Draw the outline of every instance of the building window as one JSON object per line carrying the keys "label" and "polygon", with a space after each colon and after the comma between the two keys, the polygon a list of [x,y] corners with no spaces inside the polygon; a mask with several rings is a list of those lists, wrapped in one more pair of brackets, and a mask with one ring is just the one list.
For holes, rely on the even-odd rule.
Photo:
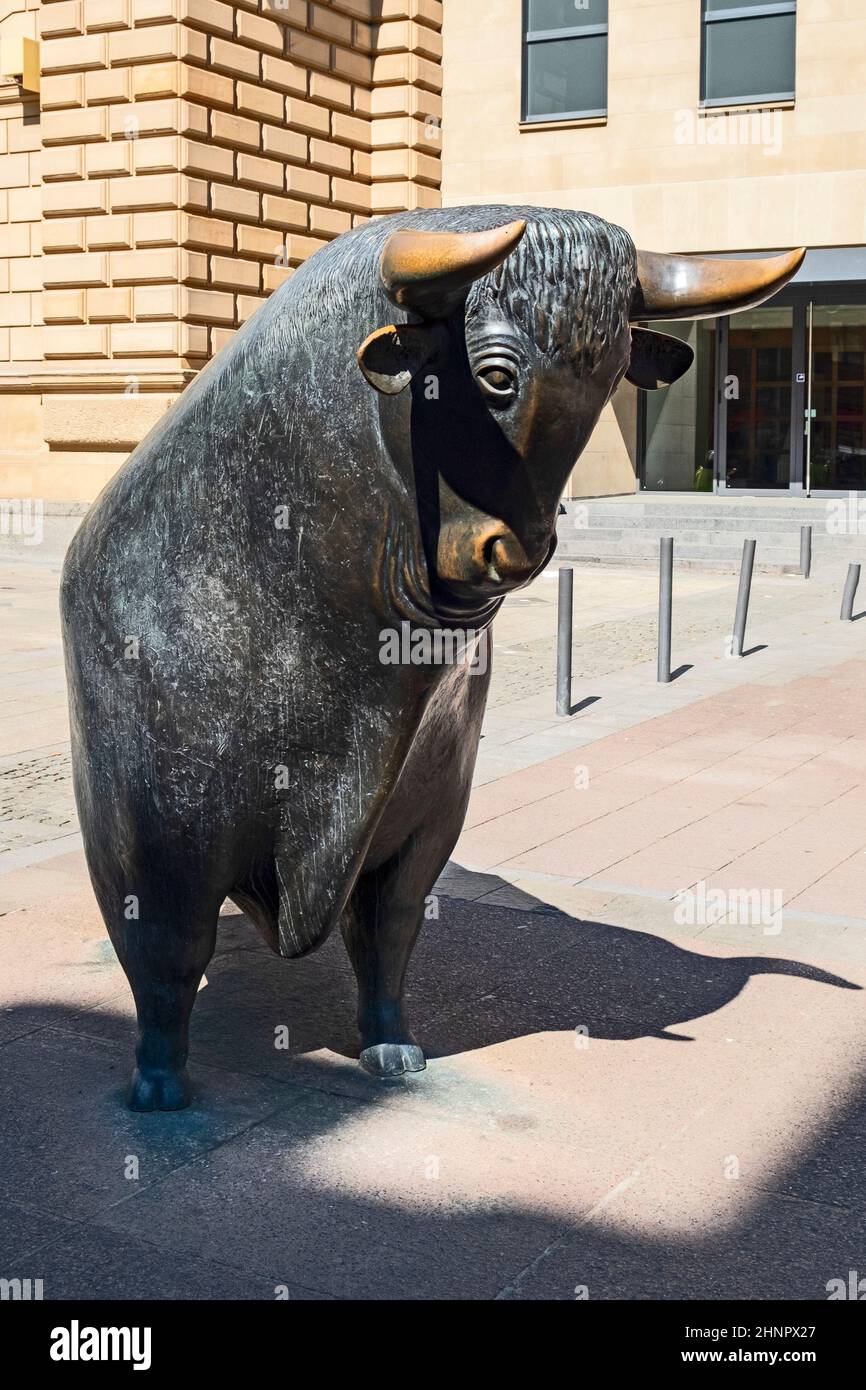
{"label": "building window", "polygon": [[523,121],[535,122],[605,116],[607,108],[608,0],[524,0]]}
{"label": "building window", "polygon": [[761,3],[757,0],[700,0],[703,6],[701,102],[706,106],[741,104],[772,100],[793,100],[795,93],[796,0],[777,0],[773,3]]}

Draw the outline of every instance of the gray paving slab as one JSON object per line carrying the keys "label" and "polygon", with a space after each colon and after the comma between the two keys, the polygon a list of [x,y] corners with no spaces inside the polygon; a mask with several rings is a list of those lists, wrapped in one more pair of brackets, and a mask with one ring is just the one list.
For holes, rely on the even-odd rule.
{"label": "gray paving slab", "polygon": [[0,1049],[0,1112],[5,1117],[0,1143],[0,1198],[62,1217],[92,1215],[128,1195],[134,1183],[144,1187],[265,1116],[299,1101],[300,1093],[289,1087],[199,1066],[194,1074],[200,1102],[194,1110],[159,1116],[134,1114],[125,1108],[123,1097],[131,1062],[129,1050],[51,1025],[9,1041]]}
{"label": "gray paving slab", "polygon": [[0,1265],[6,1278],[41,1278],[35,1266],[30,1264],[40,1250],[66,1235],[76,1233],[78,1224],[41,1209],[4,1199],[0,1201]]}
{"label": "gray paving slab", "polygon": [[[767,1196],[709,1237],[682,1233],[677,1236],[630,1239],[610,1225],[603,1229],[589,1222],[573,1236],[555,1241],[501,1291],[499,1297],[507,1301],[638,1300],[826,1300],[829,1282],[862,1267],[862,1250],[866,1230],[861,1223],[852,1224],[850,1217],[825,1205]],[[610,1203],[608,1220],[617,1210]]]}
{"label": "gray paving slab", "polygon": [[174,1251],[169,1258],[165,1249],[147,1238],[96,1225],[82,1225],[29,1257],[28,1266],[39,1271],[45,1301],[82,1299],[111,1300],[306,1301],[325,1300],[329,1295],[294,1284],[290,1286],[276,1275],[272,1277],[239,1269],[230,1262],[207,1259],[199,1249],[182,1256]]}
{"label": "gray paving slab", "polygon": [[[225,1261],[251,1273],[265,1274],[346,1298],[362,1299],[493,1298],[500,1286],[502,1268],[516,1267],[547,1240],[552,1223],[528,1214],[518,1221],[496,1207],[464,1217],[458,1212],[446,1217],[400,1205],[399,1191],[389,1192],[386,1181],[364,1201],[351,1191],[316,1183],[316,1151],[326,1144],[344,1150],[353,1146],[352,1125],[368,1107],[347,1099],[310,1095],[298,1108],[264,1122],[136,1198],[112,1209],[105,1218],[111,1229],[133,1234],[144,1231],[174,1257],[202,1253],[207,1259]],[[438,1141],[435,1124],[425,1136],[428,1149]],[[423,1166],[428,1154],[418,1150],[418,1164]]]}

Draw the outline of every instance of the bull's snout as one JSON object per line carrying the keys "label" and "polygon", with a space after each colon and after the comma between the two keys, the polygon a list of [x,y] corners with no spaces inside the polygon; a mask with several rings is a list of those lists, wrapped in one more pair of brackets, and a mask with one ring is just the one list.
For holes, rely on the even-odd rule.
{"label": "bull's snout", "polygon": [[551,553],[552,542],[549,536],[539,539],[536,545],[525,545],[509,527],[500,521],[491,519],[487,525],[469,527],[464,525],[446,527],[440,535],[437,559],[438,579],[456,595],[465,598],[504,593],[525,584],[543,567]]}
{"label": "bull's snout", "polygon": [[548,548],[547,544],[533,557],[528,555],[524,547],[513,532],[503,528],[480,538],[476,553],[476,563],[486,579],[494,584],[511,587],[526,582],[545,560]]}

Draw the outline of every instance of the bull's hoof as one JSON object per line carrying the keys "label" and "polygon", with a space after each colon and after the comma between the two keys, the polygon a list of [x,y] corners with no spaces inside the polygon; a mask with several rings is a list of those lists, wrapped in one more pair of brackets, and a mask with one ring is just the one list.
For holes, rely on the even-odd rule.
{"label": "bull's hoof", "polygon": [[135,1068],[127,1097],[127,1103],[130,1109],[137,1112],[174,1111],[189,1107],[191,1099],[191,1088],[185,1071],[177,1072],[150,1072]]}
{"label": "bull's hoof", "polygon": [[422,1050],[418,1045],[403,1043],[384,1043],[365,1048],[360,1055],[360,1063],[369,1074],[378,1079],[391,1079],[408,1072],[419,1072],[426,1068],[426,1060]]}

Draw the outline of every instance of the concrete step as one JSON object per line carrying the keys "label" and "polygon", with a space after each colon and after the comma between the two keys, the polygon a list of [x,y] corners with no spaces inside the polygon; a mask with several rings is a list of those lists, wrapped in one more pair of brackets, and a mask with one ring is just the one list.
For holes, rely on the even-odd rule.
{"label": "concrete step", "polygon": [[676,563],[727,571],[739,567],[744,538],[756,539],[756,569],[766,572],[795,572],[799,569],[800,527],[811,524],[813,564],[826,565],[833,562],[866,561],[866,516],[861,520],[856,512],[846,518],[852,532],[838,535],[839,501],[833,511],[825,499],[735,500],[721,497],[648,502],[640,497],[577,500],[567,503],[559,521],[558,558],[578,563],[637,564],[657,563],[659,536],[674,536]]}
{"label": "concrete step", "polygon": [[[800,532],[769,530],[760,532],[747,530],[724,531],[706,527],[693,527],[674,525],[667,527],[622,527],[604,524],[597,524],[593,521],[589,527],[569,529],[560,525],[559,534],[563,543],[568,537],[579,541],[583,538],[594,538],[612,541],[626,545],[638,543],[641,537],[656,539],[660,536],[672,535],[677,542],[702,542],[733,546],[741,545],[743,538],[754,538],[760,543],[796,544],[799,554]],[[821,535],[816,537],[813,532],[813,546],[818,543],[833,542],[836,538]],[[866,543],[866,538],[851,538],[855,542],[859,539],[861,544]]]}
{"label": "concrete step", "polygon": [[[560,527],[558,532],[560,545],[578,549],[594,548],[598,544],[614,545],[627,549],[645,542],[652,542],[657,549],[659,536],[672,535],[676,546],[698,544],[741,551],[743,539],[756,539],[758,550],[783,548],[792,550],[799,556],[800,540],[799,533],[770,531],[762,532],[736,532],[694,529],[680,529],[673,527],[658,532],[653,528],[618,528],[593,525],[589,528],[570,530]],[[813,532],[812,553],[866,555],[866,537],[839,537]]]}
{"label": "concrete step", "polygon": [[[589,549],[577,550],[559,546],[555,552],[561,558],[575,561],[598,559],[621,560],[624,564],[634,560],[651,560],[656,563],[659,558],[659,545],[636,545],[626,549],[603,542]],[[715,564],[741,564],[742,550],[725,550],[716,545],[697,545],[674,545],[674,564],[681,560],[703,560]],[[755,550],[755,564],[792,564],[799,567],[799,554],[781,546],[765,546],[764,550]]]}
{"label": "concrete step", "polygon": [[[718,512],[696,512],[689,507],[681,512],[660,512],[654,509],[643,512],[632,512],[624,507],[590,507],[584,512],[565,512],[571,517],[576,528],[585,523],[631,527],[638,525],[651,525],[658,528],[668,525],[683,525],[687,527],[719,527],[723,530],[745,530],[750,527],[760,531],[774,530],[795,531],[798,536],[801,525],[810,525],[813,531],[837,531],[841,529],[826,512],[814,513],[796,513],[794,517],[783,513],[751,512],[730,512],[726,509]],[[866,535],[866,527],[861,533]]]}
{"label": "concrete step", "polygon": [[[637,568],[658,572],[659,558],[657,552],[651,556],[633,555],[586,555],[578,557],[561,555],[557,550],[556,565],[573,566],[577,568],[592,567],[622,569]],[[675,569],[697,570],[715,574],[737,575],[740,570],[740,557],[715,556],[709,559],[698,556],[685,556],[677,554],[675,558]],[[756,558],[754,569],[756,573],[778,576],[783,575],[799,575],[799,565],[786,561],[760,561]]]}
{"label": "concrete step", "polygon": [[[564,504],[569,512],[580,510],[582,514],[626,517],[631,521],[638,522],[655,519],[662,521],[677,517],[691,517],[696,523],[716,518],[756,524],[780,521],[787,523],[823,525],[828,518],[837,516],[838,512],[821,505],[817,507],[802,504],[796,507],[786,504],[778,508],[742,508],[720,500],[712,504],[698,505],[691,504],[680,507],[665,506],[621,505],[616,506],[590,503],[568,502]],[[862,523],[866,528],[866,517]]]}
{"label": "concrete step", "polygon": [[582,513],[570,514],[570,522],[574,530],[604,528],[613,528],[625,530],[646,529],[659,534],[670,532],[671,528],[699,529],[756,535],[761,533],[784,532],[795,534],[799,539],[800,525],[812,524],[813,535],[836,534],[828,527],[825,516],[811,519],[800,517],[742,517],[683,514],[639,516],[625,516],[620,512],[592,512],[588,514],[589,526],[583,524]]}

